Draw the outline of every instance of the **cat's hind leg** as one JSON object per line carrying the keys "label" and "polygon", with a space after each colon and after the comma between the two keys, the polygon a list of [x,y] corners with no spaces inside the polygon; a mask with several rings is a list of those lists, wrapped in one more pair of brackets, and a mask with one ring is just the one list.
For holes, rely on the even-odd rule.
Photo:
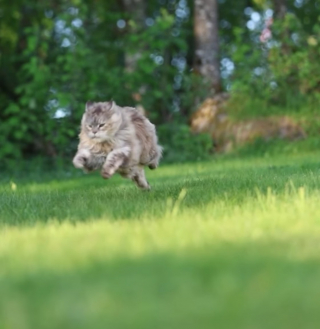
{"label": "cat's hind leg", "polygon": [[140,188],[146,190],[150,190],[151,188],[147,180],[146,180],[144,168],[143,166],[135,166],[125,170],[120,170],[119,173],[122,177],[130,179]]}
{"label": "cat's hind leg", "polygon": [[132,176],[131,178],[133,181],[139,188],[147,190],[150,190],[151,188],[146,178],[144,168],[143,166],[136,166],[138,167],[134,167],[132,172]]}
{"label": "cat's hind leg", "polygon": [[160,159],[162,156],[162,152],[163,150],[161,146],[157,145],[151,150],[150,155],[151,159],[149,163],[148,162],[148,167],[153,170],[154,169],[156,169],[158,167]]}
{"label": "cat's hind leg", "polygon": [[125,164],[128,159],[130,152],[130,148],[128,147],[121,147],[123,148],[116,149],[110,152],[107,157],[105,163],[103,164],[101,174],[103,178],[107,179],[111,177],[119,168],[121,166]]}

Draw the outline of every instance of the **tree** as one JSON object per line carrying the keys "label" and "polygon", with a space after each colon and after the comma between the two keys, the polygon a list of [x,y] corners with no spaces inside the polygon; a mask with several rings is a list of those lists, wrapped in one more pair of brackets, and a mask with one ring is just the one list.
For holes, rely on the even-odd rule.
{"label": "tree", "polygon": [[[129,24],[131,25],[131,33],[136,33],[142,30],[145,24],[146,14],[146,7],[145,0],[122,0],[122,4],[126,13],[127,13],[130,18]],[[137,61],[141,56],[139,49],[137,52],[131,53],[126,52],[125,57],[125,63],[127,71],[130,72],[134,71]]]}
{"label": "tree", "polygon": [[194,31],[195,43],[194,66],[194,70],[202,76],[210,85],[211,93],[213,94],[221,91],[221,79],[220,72],[219,49],[218,18],[218,0],[195,0],[194,5]]}
{"label": "tree", "polygon": [[145,0],[122,0],[123,7],[124,7],[126,11],[130,13],[131,17],[131,19],[135,21],[135,23],[139,26],[144,26],[146,5]]}
{"label": "tree", "polygon": [[287,11],[286,2],[285,0],[273,0],[274,13],[274,17],[277,19],[283,19]]}

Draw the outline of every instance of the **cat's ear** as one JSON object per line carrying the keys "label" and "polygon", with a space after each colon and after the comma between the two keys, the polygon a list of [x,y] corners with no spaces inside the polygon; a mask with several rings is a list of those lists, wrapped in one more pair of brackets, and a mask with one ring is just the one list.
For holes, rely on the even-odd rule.
{"label": "cat's ear", "polygon": [[108,111],[112,109],[115,105],[115,102],[112,100],[108,102],[105,102],[105,109]]}
{"label": "cat's ear", "polygon": [[93,104],[94,106],[94,102],[90,101],[87,101],[86,104],[86,110],[88,110]]}
{"label": "cat's ear", "polygon": [[114,122],[119,122],[117,121],[121,120],[121,114],[119,110],[119,108],[120,107],[116,106],[116,104],[113,100],[109,102],[111,107],[112,111],[111,110],[112,115],[110,119],[110,120]]}

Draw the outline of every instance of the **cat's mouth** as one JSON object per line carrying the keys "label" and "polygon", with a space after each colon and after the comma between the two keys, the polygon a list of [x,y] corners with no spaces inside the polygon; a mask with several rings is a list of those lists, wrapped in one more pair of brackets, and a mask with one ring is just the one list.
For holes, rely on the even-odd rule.
{"label": "cat's mouth", "polygon": [[105,136],[103,137],[95,135],[91,135],[90,138],[95,141],[98,142],[103,142],[107,140],[109,139],[105,137],[107,136]]}
{"label": "cat's mouth", "polygon": [[89,136],[91,139],[97,139],[101,138],[100,134],[90,133]]}
{"label": "cat's mouth", "polygon": [[96,135],[92,135],[89,137],[93,140],[97,141],[101,140],[101,137]]}

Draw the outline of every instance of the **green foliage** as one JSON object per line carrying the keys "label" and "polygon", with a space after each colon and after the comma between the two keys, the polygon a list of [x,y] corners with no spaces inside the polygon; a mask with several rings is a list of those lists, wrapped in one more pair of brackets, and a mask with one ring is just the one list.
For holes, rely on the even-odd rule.
{"label": "green foliage", "polygon": [[[77,141],[78,128],[86,100],[106,100],[113,99],[120,105],[135,105],[137,101],[145,107],[151,120],[156,123],[166,122],[173,114],[176,108],[175,104],[184,99],[180,95],[183,91],[188,92],[192,79],[186,76],[184,59],[187,49],[184,27],[179,23],[179,36],[174,33],[177,28],[175,17],[164,10],[156,15],[154,24],[137,32],[130,21],[127,22],[128,29],[122,30],[117,27],[118,20],[126,17],[118,3],[113,1],[106,3],[77,1],[71,4],[57,2],[55,9],[50,8],[44,3],[35,7],[31,6],[33,15],[30,21],[20,21],[20,15],[16,21],[22,24],[20,33],[2,40],[0,44],[13,44],[9,51],[1,54],[0,72],[10,69],[12,82],[2,81],[6,88],[11,88],[11,99],[1,88],[0,95],[2,110],[0,114],[1,144],[0,157],[8,163],[13,159],[36,155],[55,156],[71,156],[75,149]],[[133,70],[128,69],[125,63],[126,56],[136,57]],[[185,111],[190,113],[193,103],[185,105]],[[13,58],[10,63],[5,62],[9,57]],[[14,7],[17,12],[23,5]],[[13,7],[8,6],[7,10],[8,14]],[[2,34],[6,31],[2,26]]]}
{"label": "green foliage", "polygon": [[187,46],[182,28],[180,37],[174,37],[175,22],[174,17],[163,10],[160,16],[157,17],[153,25],[138,34],[129,34],[124,40],[128,55],[139,57],[135,64],[135,69],[131,72],[125,72],[123,82],[131,95],[138,94],[141,99],[141,103],[146,109],[151,120],[156,123],[161,123],[171,116],[175,110],[174,101],[183,87],[185,76],[184,70],[179,65],[187,50]]}
{"label": "green foliage", "polygon": [[315,124],[320,122],[317,122],[318,118],[318,101],[312,97],[297,94],[293,96],[288,90],[288,94],[283,94],[282,105],[266,97],[257,97],[248,90],[244,91],[243,89],[232,93],[230,100],[228,101],[227,108],[228,113],[233,120],[240,120],[261,117],[287,115],[302,120],[311,121]]}
{"label": "green foliage", "polygon": [[[96,1],[83,0],[38,2],[27,0],[8,1],[2,0],[0,12],[0,146],[0,163],[12,166],[13,161],[37,156],[69,159],[75,150],[81,116],[86,100],[114,100],[120,105],[143,105],[151,121],[171,134],[167,150],[169,158],[191,159],[191,153],[200,156],[194,149],[204,151],[207,155],[209,147],[205,146],[194,137],[182,132],[182,128],[176,129],[176,123],[182,127],[201,101],[207,97],[208,89],[201,77],[192,72],[194,51],[193,22],[193,1],[175,1],[144,0],[145,14],[140,20],[120,0]],[[228,1],[219,1],[221,59],[231,59],[236,67],[232,79],[222,70],[223,83],[233,94],[235,112],[240,117],[268,115],[272,113],[315,113],[319,99],[319,51],[320,27],[318,11],[319,0],[286,3],[290,12],[283,21],[274,23],[272,27],[272,39],[263,44],[259,40],[263,22],[251,32],[246,26],[253,9],[263,16],[265,10],[272,7],[272,1],[257,0],[249,2],[242,0],[230,5]],[[190,147],[179,145],[180,135],[190,142]],[[188,150],[177,154],[176,148]]]}
{"label": "green foliage", "polygon": [[309,138],[302,140],[293,141],[289,143],[287,141],[276,139],[271,139],[267,141],[266,140],[258,139],[255,140],[235,149],[229,157],[252,157],[261,156],[267,158],[276,156],[278,154],[289,156],[307,153],[316,152],[320,147],[320,140],[318,136],[309,136]]}
{"label": "green foliage", "polygon": [[278,45],[271,48],[269,56],[270,69],[279,88],[280,92],[278,97],[281,97],[281,90],[284,90],[289,84],[292,92],[304,95],[308,94],[320,98],[320,64],[318,60],[320,56],[320,24],[315,25],[311,34],[306,33],[296,16],[288,13],[283,21],[275,23],[274,30],[275,39],[280,41]]}
{"label": "green foliage", "polygon": [[232,114],[239,118],[285,114],[290,114],[308,117],[316,114],[320,97],[320,65],[317,59],[320,55],[320,24],[315,24],[311,34],[309,34],[296,16],[292,14],[287,14],[284,20],[274,22],[271,28],[272,38],[264,43],[258,42],[261,29],[252,33],[252,38],[256,40],[256,47],[254,48],[247,44],[243,44],[242,40],[245,30],[241,28],[234,29],[237,46],[233,52],[233,59],[236,65],[232,87],[233,91],[230,109]]}
{"label": "green foliage", "polygon": [[158,130],[160,141],[164,148],[164,162],[172,162],[195,161],[204,160],[209,158],[210,154],[213,150],[213,144],[212,140],[210,136],[206,134],[199,134],[195,135],[190,132],[189,126],[183,124],[175,123],[171,123],[159,126]]}

